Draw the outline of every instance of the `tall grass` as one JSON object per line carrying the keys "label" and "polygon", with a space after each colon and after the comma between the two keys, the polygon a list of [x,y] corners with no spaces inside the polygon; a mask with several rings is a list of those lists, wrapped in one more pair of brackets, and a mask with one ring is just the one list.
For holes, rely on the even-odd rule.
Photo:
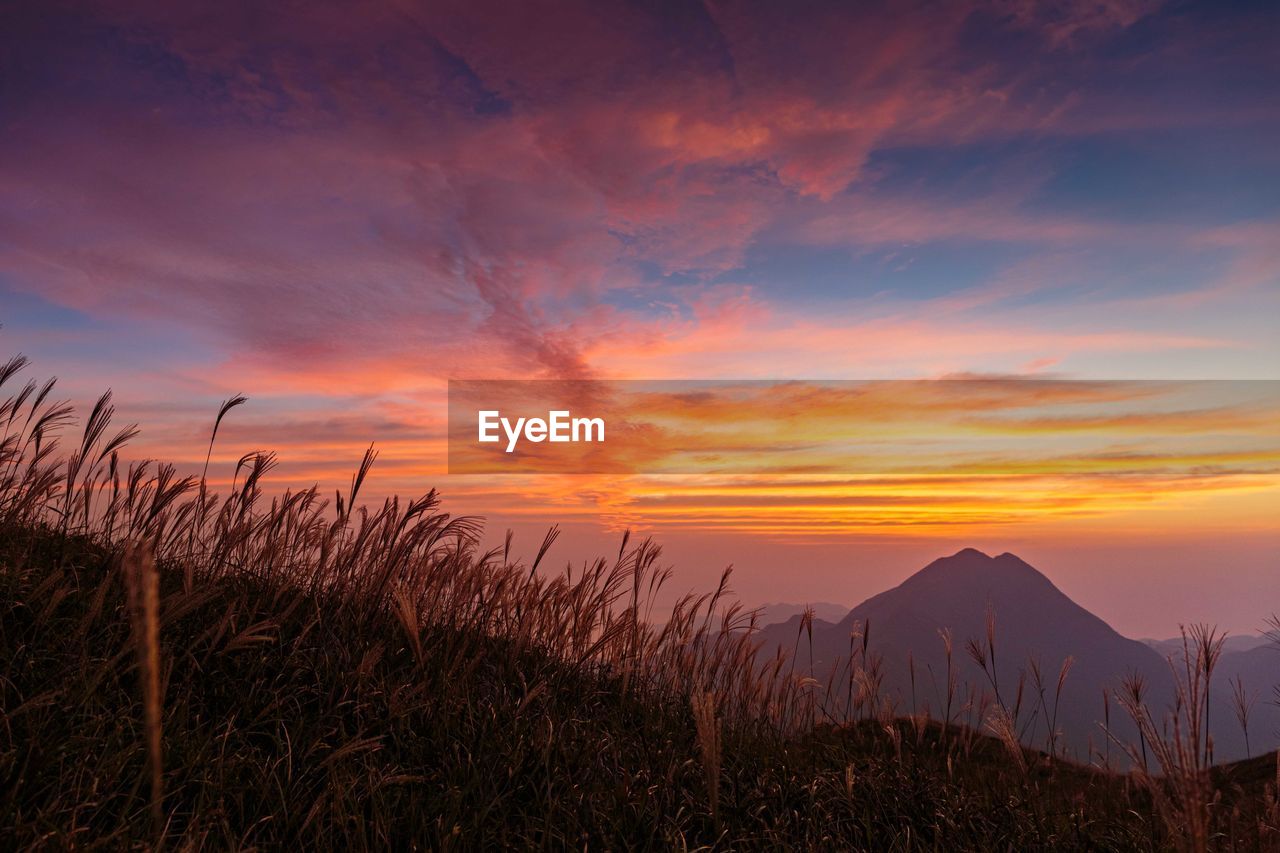
{"label": "tall grass", "polygon": [[[656,628],[644,619],[670,572],[658,565],[659,549],[649,540],[621,549],[616,557],[551,575],[537,571],[554,533],[530,568],[512,563],[506,550],[478,551],[479,521],[441,514],[436,491],[406,502],[394,497],[371,509],[358,503],[359,491],[377,457],[372,447],[363,457],[346,494],[337,493],[331,505],[316,487],[267,499],[262,483],[276,463],[273,453],[249,453],[236,464],[231,492],[223,498],[208,491],[205,477],[179,477],[172,466],[143,461],[122,466],[118,452],[138,430],[131,426],[108,435],[113,409],[109,392],[99,399],[85,425],[78,447],[66,459],[58,459],[56,429],[69,422],[70,407],[48,402],[49,385],[32,397],[29,385],[0,409],[6,429],[0,442],[0,468],[9,474],[0,485],[0,525],[48,529],[111,549],[134,548],[132,559],[182,565],[188,589],[196,581],[237,577],[311,595],[362,622],[388,610],[415,624],[451,629],[459,635],[501,639],[519,653],[537,651],[579,670],[620,674],[635,696],[669,697],[715,690],[726,719],[801,719],[803,700],[781,687],[787,680],[760,679],[749,629],[755,617],[737,606],[724,608],[729,572],[713,594],[684,596],[665,625]],[[225,403],[216,417],[209,452],[223,418],[246,398],[238,396]],[[13,376],[26,362],[17,358],[0,369],[0,381]],[[466,644],[460,641],[451,668],[464,667]]]}
{"label": "tall grass", "polygon": [[[1125,688],[1116,694],[1121,705],[1138,728],[1140,745],[1122,744],[1137,768],[1134,775],[1150,791],[1177,848],[1200,853],[1209,849],[1214,827],[1214,813],[1220,796],[1212,781],[1213,739],[1209,726],[1210,721],[1212,677],[1221,655],[1225,636],[1208,625],[1198,624],[1182,629],[1182,655],[1168,660],[1176,689],[1175,703],[1163,719],[1142,700],[1143,684],[1139,677],[1131,676]],[[1160,773],[1154,776],[1147,762],[1148,747],[1155,757]]]}

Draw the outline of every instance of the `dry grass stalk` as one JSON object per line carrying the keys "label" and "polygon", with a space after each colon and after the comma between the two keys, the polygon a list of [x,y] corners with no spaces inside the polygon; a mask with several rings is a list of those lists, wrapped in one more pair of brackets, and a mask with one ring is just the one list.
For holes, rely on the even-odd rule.
{"label": "dry grass stalk", "polygon": [[1231,699],[1237,722],[1241,728],[1245,744],[1246,758],[1252,758],[1252,752],[1249,741],[1249,726],[1253,708],[1257,701],[1258,695],[1256,691],[1249,691],[1246,687],[1242,677],[1238,674],[1230,682],[1232,693]]}
{"label": "dry grass stalk", "polygon": [[997,737],[1020,774],[1025,775],[1027,771],[1027,765],[1021,742],[1019,738],[1016,723],[1011,713],[998,705],[994,705],[990,710],[986,723],[988,730]]}
{"label": "dry grass stalk", "polygon": [[1208,730],[1212,676],[1221,653],[1225,636],[1205,624],[1182,629],[1183,648],[1181,661],[1169,660],[1177,691],[1174,709],[1161,726],[1146,704],[1140,701],[1141,684],[1132,684],[1117,694],[1120,704],[1137,726],[1142,743],[1148,746],[1157,763],[1159,776],[1153,775],[1145,765],[1145,757],[1132,745],[1109,736],[1124,748],[1135,767],[1137,780],[1149,790],[1176,847],[1198,853],[1208,850],[1213,830],[1213,813],[1217,800],[1210,776],[1214,742]]}
{"label": "dry grass stalk", "polygon": [[718,829],[720,825],[719,803],[721,756],[721,732],[715,695],[710,691],[698,691],[691,696],[691,704],[707,787],[710,811]]}
{"label": "dry grass stalk", "polygon": [[134,646],[137,659],[143,703],[150,796],[150,811],[157,844],[164,834],[162,705],[160,684],[159,601],[158,575],[153,549],[149,543],[131,543],[125,550],[122,560],[122,568],[126,585]]}

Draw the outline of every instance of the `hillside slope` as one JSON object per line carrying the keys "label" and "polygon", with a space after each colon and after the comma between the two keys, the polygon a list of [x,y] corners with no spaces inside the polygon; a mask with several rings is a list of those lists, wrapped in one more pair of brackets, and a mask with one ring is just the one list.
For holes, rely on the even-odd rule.
{"label": "hillside slope", "polygon": [[[1147,800],[1119,778],[1029,755],[1015,763],[997,741],[967,733],[895,724],[892,738],[878,722],[784,738],[765,728],[724,727],[716,759],[714,803],[700,731],[687,703],[637,693],[612,677],[481,634],[426,623],[413,633],[392,612],[354,610],[331,598],[237,572],[189,584],[174,564],[160,574],[164,792],[161,807],[165,845],[210,849],[278,848],[331,849],[549,847],[660,849],[675,847],[902,849],[1143,849],[1164,833]],[[0,847],[112,849],[148,843],[145,728],[121,568],[112,550],[40,531],[0,530]]]}

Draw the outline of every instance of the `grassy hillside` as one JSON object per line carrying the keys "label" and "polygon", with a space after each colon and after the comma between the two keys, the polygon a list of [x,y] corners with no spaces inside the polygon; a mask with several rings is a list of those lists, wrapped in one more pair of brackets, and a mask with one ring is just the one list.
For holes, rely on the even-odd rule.
{"label": "grassy hillside", "polygon": [[[414,638],[393,613],[345,608],[333,598],[237,574],[184,587],[180,570],[162,566],[160,592],[164,834],[170,843],[219,848],[284,844],[358,849],[416,842],[423,846],[718,846],[826,845],[889,848],[1132,847],[1162,836],[1159,823],[1120,779],[1064,765],[1019,770],[995,741],[954,731],[947,746],[939,729],[872,723],[784,738],[766,727],[724,727],[714,769],[719,801],[713,813],[698,725],[687,700],[639,694],[606,671],[570,665],[531,648],[456,627],[424,625]],[[145,719],[122,572],[111,551],[53,533],[12,528],[4,531],[0,602],[3,723],[0,729],[0,844],[118,847],[150,838]]]}
{"label": "grassy hillside", "polygon": [[[0,407],[0,848],[332,849],[545,847],[566,848],[1144,849],[1177,846],[1255,849],[1275,842],[1274,759],[1210,775],[1193,769],[1168,784],[1078,767],[974,731],[898,717],[860,685],[857,715],[838,724],[828,716],[822,686],[793,671],[786,657],[759,660],[744,614],[726,603],[724,590],[684,599],[661,627],[647,617],[665,574],[654,545],[624,541],[616,556],[557,572],[512,560],[507,549],[479,552],[476,524],[439,513],[436,495],[355,510],[371,453],[344,494],[327,503],[315,489],[268,498],[261,486],[273,463],[268,454],[245,457],[224,497],[162,465],[123,466],[117,453],[133,431],[111,431],[111,402],[104,396],[63,453],[55,439],[70,427],[71,410],[50,402],[49,387],[30,384]],[[22,365],[0,367],[0,385]]]}

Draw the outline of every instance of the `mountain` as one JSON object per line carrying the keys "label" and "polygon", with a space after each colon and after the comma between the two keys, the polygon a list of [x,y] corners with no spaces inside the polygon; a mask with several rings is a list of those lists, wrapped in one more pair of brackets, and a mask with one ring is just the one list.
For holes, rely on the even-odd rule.
{"label": "mountain", "polygon": [[[1224,678],[1230,679],[1239,676],[1244,679],[1245,683],[1254,687],[1271,687],[1280,683],[1280,647],[1269,643],[1242,651],[1224,652],[1219,665],[1219,669]],[[1280,699],[1280,695],[1266,697]]]}
{"label": "mountain", "polygon": [[[960,722],[976,722],[982,696],[1011,708],[1018,702],[1020,680],[1022,738],[1029,744],[1044,747],[1060,668],[1069,657],[1073,662],[1061,692],[1055,719],[1069,753],[1081,761],[1097,755],[1122,764],[1122,750],[1108,739],[1103,724],[1109,716],[1111,732],[1125,743],[1136,739],[1136,731],[1114,697],[1128,672],[1141,673],[1147,681],[1147,704],[1159,715],[1174,702],[1175,684],[1168,660],[1145,643],[1125,637],[1061,592],[1046,576],[1013,554],[990,556],[971,548],[935,561],[894,588],[866,600],[836,623],[814,622],[811,643],[798,615],[759,632],[766,654],[780,647],[796,656],[796,672],[810,672],[821,682],[848,677],[847,661],[866,633],[868,658],[882,660],[881,696],[896,703],[898,713],[925,712],[939,719],[946,704],[947,662],[940,631],[948,628],[953,639],[953,671],[962,687],[952,704],[953,710],[972,696],[971,706],[952,716]],[[1217,676],[1211,700],[1218,716],[1211,718],[1217,760],[1245,757],[1243,736],[1233,717],[1226,677]],[[994,625],[994,680],[982,671],[965,650],[970,639],[986,645],[989,613]],[[1251,726],[1252,748],[1274,748],[1273,708],[1258,710],[1258,735]],[[1031,661],[1038,661],[1044,690],[1035,689]],[[1250,679],[1265,676],[1250,669]]]}
{"label": "mountain", "polygon": [[[1246,652],[1272,643],[1267,637],[1260,635],[1228,635],[1225,640],[1223,646],[1223,655],[1227,655]],[[1183,641],[1181,637],[1165,639],[1155,639],[1145,638],[1140,641],[1156,650],[1162,657],[1181,656],[1183,652]]]}
{"label": "mountain", "polygon": [[839,622],[850,610],[849,606],[829,602],[795,603],[779,602],[765,604],[760,606],[759,624],[766,625],[785,621],[794,616],[800,616],[808,607],[813,611],[815,619],[830,623]]}
{"label": "mountain", "polygon": [[1280,716],[1280,709],[1275,708],[1280,699],[1280,646],[1269,643],[1242,651],[1224,652],[1218,666],[1218,675],[1224,683],[1240,679],[1247,693],[1256,695],[1255,713],[1261,708],[1263,717]]}

